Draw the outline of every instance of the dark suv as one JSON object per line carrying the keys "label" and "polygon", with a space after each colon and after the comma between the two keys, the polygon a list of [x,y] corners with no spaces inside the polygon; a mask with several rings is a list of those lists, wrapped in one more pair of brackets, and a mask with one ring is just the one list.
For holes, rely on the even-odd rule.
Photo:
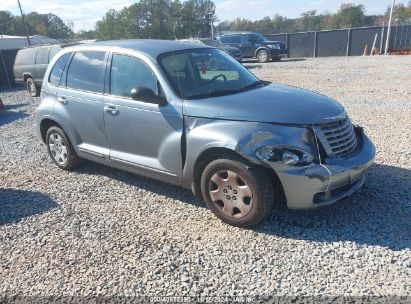
{"label": "dark suv", "polygon": [[266,38],[260,34],[256,33],[232,33],[222,35],[217,38],[222,44],[229,46],[238,47],[242,52],[244,58],[256,58],[260,62],[267,62],[271,59],[272,60],[279,60],[283,57],[287,56],[288,52],[285,46],[285,44],[279,41],[270,41]]}
{"label": "dark suv", "polygon": [[16,57],[13,69],[15,80],[18,83],[25,83],[30,96],[34,97],[39,96],[41,84],[48,65],[52,58],[64,47],[70,45],[47,45],[30,47],[19,50]]}

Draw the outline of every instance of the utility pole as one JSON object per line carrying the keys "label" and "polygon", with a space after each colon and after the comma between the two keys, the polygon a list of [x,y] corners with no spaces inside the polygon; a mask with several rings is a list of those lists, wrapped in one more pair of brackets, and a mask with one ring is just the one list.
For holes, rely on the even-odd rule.
{"label": "utility pole", "polygon": [[22,10],[21,5],[19,0],[17,0],[21,14],[23,23],[25,28],[26,33],[26,37],[28,42],[29,47],[31,45],[30,41],[29,34],[27,26],[24,15]]}
{"label": "utility pole", "polygon": [[393,0],[392,3],[390,14],[388,26],[388,30],[386,40],[385,51],[385,55],[389,54],[388,53],[389,44],[391,31],[392,18],[395,4],[395,0]]}

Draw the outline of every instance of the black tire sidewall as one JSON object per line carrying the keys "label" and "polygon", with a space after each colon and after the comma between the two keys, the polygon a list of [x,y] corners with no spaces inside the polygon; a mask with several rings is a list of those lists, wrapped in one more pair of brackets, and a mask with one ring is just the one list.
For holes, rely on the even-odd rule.
{"label": "black tire sidewall", "polygon": [[[262,192],[262,185],[259,184],[255,176],[254,168],[250,168],[242,162],[230,159],[220,159],[213,161],[207,165],[203,172],[201,179],[201,188],[202,194],[208,208],[219,218],[224,222],[237,227],[248,227],[256,224],[264,218],[266,214],[266,208],[264,199],[264,195]],[[209,192],[209,181],[214,174],[221,170],[230,170],[240,175],[249,186],[253,196],[252,198],[253,204],[250,212],[245,216],[241,218],[236,218],[230,217],[221,212],[218,208],[212,201]]]}
{"label": "black tire sidewall", "polygon": [[[54,163],[60,168],[64,170],[70,170],[75,167],[78,163],[78,158],[72,146],[70,141],[65,133],[61,128],[55,126],[51,126],[47,131],[46,136],[46,142],[47,148],[49,155],[53,162]],[[49,144],[49,140],[50,136],[52,133],[56,133],[60,135],[64,141],[65,145],[67,149],[67,157],[68,159],[65,165],[62,165],[57,162],[56,161],[53,156],[50,150]]]}

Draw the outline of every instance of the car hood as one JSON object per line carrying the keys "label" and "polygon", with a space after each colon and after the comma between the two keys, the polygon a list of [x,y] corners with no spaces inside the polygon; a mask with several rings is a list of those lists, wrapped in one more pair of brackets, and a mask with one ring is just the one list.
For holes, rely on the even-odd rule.
{"label": "car hood", "polygon": [[218,46],[217,48],[224,51],[231,52],[229,51],[234,52],[239,51],[239,48],[235,47],[227,46]]}
{"label": "car hood", "polygon": [[279,84],[270,84],[266,86],[235,94],[196,100],[186,100],[184,103],[184,114],[188,116],[230,120],[262,122],[285,124],[296,124],[305,125],[329,123],[341,118],[345,113],[344,108],[337,102],[330,98],[313,92],[290,86]]}

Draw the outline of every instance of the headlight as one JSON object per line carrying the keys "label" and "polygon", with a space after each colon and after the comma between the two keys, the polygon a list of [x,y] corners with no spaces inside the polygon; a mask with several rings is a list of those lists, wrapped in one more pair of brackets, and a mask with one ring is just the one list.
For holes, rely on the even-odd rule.
{"label": "headlight", "polygon": [[269,48],[274,49],[280,49],[280,46],[277,44],[271,44],[266,46]]}
{"label": "headlight", "polygon": [[311,164],[314,160],[314,157],[309,153],[295,148],[287,147],[260,147],[256,152],[258,158],[263,161],[274,162],[281,162],[287,165],[303,166]]}

